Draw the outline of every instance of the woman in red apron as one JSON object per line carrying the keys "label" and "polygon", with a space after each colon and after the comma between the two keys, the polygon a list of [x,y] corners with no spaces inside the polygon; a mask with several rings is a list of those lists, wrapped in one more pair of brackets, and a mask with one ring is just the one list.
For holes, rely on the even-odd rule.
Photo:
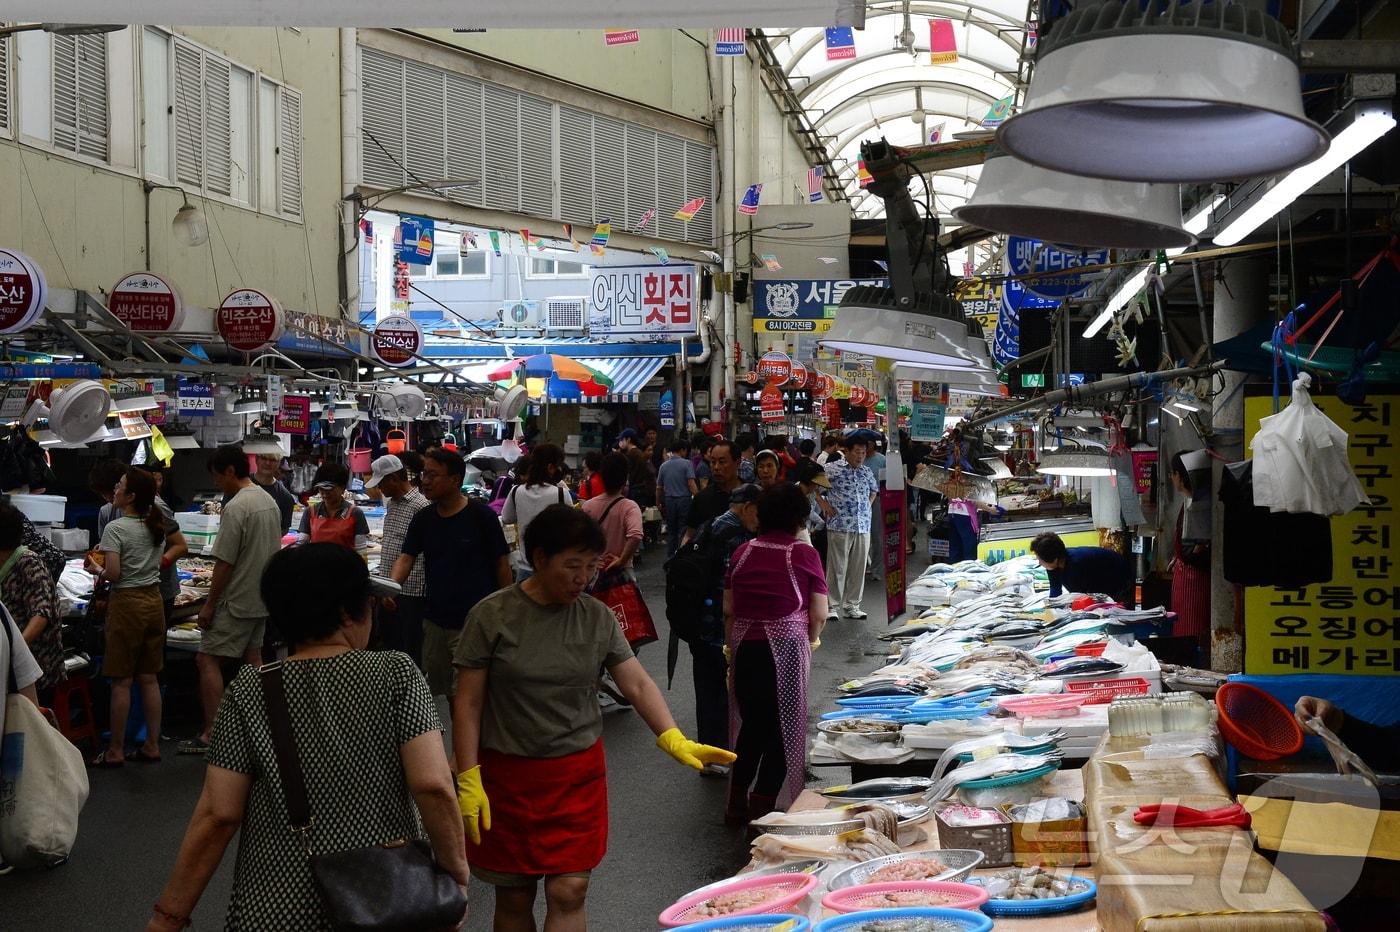
{"label": "woman in red apron", "polygon": [[811,648],[817,646],[828,610],[827,587],[822,563],[815,549],[795,537],[806,524],[811,503],[795,484],[782,483],[765,492],[758,502],[759,537],[739,547],[732,559],[724,597],[731,674],[729,678],[731,741],[739,759],[732,769],[726,817],[729,821],[751,820],[776,809],[789,807],[804,787],[807,711],[807,689]]}
{"label": "woman in red apron", "polygon": [[496,887],[495,929],[534,929],[533,905],[542,879],[547,903],[546,929],[567,932],[586,928],[585,903],[591,870],[601,862],[607,847],[608,807],[601,718],[596,687],[599,668],[607,668],[623,694],[657,736],[657,745],[678,761],[699,770],[706,763],[731,763],[734,754],[686,740],[677,727],[659,690],[632,653],[612,612],[584,591],[596,572],[606,541],[598,524],[586,514],[567,505],[553,505],[540,512],[526,528],[523,543],[534,573],[524,581],[485,597],[470,612],[452,658],[458,673],[452,711],[459,806],[466,826],[468,862],[478,878]]}
{"label": "woman in red apron", "polygon": [[354,550],[362,550],[367,542],[369,534],[367,519],[362,511],[344,497],[350,474],[346,466],[338,463],[325,463],[317,469],[313,482],[312,490],[320,495],[320,504],[309,505],[304,509],[298,534],[298,542],[335,543]]}

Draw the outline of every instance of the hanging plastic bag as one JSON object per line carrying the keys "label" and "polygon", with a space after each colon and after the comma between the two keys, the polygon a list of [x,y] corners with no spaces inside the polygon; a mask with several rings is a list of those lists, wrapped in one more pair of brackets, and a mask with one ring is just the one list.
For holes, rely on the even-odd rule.
{"label": "hanging plastic bag", "polygon": [[1305,512],[1323,515],[1342,515],[1369,501],[1354,473],[1348,455],[1348,434],[1314,405],[1308,392],[1312,377],[1302,372],[1293,383],[1291,404],[1280,413],[1263,418],[1251,445],[1254,455],[1254,503],[1275,512]]}

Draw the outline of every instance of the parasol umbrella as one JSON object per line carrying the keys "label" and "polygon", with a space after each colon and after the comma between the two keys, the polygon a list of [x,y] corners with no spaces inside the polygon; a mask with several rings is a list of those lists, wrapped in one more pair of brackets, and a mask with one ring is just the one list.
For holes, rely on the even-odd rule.
{"label": "parasol umbrella", "polygon": [[[520,376],[529,379],[550,379],[579,383],[581,391],[588,395],[606,394],[606,390],[612,386],[612,380],[601,372],[574,359],[556,354],[536,354],[512,359],[488,373],[487,378],[493,381],[508,381]],[[583,386],[593,386],[604,391],[587,391]]]}

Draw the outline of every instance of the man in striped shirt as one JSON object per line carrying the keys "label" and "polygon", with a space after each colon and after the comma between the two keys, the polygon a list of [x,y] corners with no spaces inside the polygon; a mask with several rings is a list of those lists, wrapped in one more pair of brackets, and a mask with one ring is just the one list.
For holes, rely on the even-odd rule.
{"label": "man in striped shirt", "polygon": [[[377,458],[371,465],[371,477],[364,482],[367,489],[378,488],[383,495],[386,511],[383,527],[380,572],[382,576],[398,559],[412,518],[429,503],[426,497],[412,485],[407,468],[398,456],[387,455]],[[421,667],[425,581],[423,558],[418,555],[398,597],[384,600],[380,617],[380,628],[384,648],[405,652]]]}

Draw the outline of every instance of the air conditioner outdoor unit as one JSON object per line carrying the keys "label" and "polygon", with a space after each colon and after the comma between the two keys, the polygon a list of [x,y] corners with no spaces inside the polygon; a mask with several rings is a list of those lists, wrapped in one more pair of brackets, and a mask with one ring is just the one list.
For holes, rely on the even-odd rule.
{"label": "air conditioner outdoor unit", "polygon": [[515,301],[502,304],[499,309],[498,316],[501,327],[507,329],[539,329],[541,324],[541,312],[538,302],[532,301]]}
{"label": "air conditioner outdoor unit", "polygon": [[544,301],[545,328],[550,331],[582,333],[586,330],[588,319],[588,300],[585,296],[548,298]]}

